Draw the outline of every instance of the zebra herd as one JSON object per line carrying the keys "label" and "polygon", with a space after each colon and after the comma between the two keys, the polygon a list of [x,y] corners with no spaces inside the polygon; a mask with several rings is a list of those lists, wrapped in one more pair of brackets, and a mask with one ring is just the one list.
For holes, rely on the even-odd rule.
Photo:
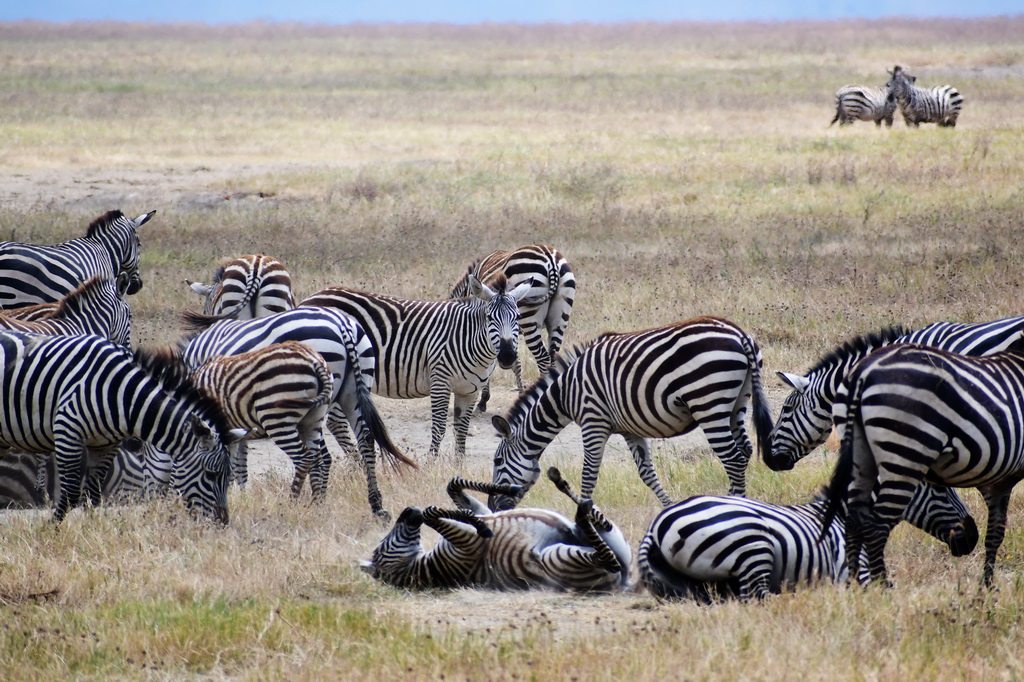
{"label": "zebra herd", "polygon": [[898,107],[907,126],[919,127],[919,123],[935,123],[941,127],[955,127],[964,99],[954,87],[947,85],[925,88],[916,85],[916,76],[911,75],[897,64],[889,73],[890,78],[885,86],[857,85],[845,85],[835,93],[836,113],[830,124],[838,122],[842,125],[852,124],[855,120],[874,121],[877,127],[884,121],[887,126],[892,126],[895,112]]}
{"label": "zebra herd", "polygon": [[[390,520],[376,480],[377,448],[395,465],[418,466],[394,444],[371,396],[431,399],[431,456],[437,456],[454,394],[455,456],[462,463],[470,417],[486,406],[488,381],[496,366],[514,370],[522,387],[517,347],[520,329],[542,372],[504,415],[491,418],[499,436],[490,483],[454,479],[448,490],[456,509],[406,507],[363,568],[374,577],[400,587],[484,586],[499,589],[544,587],[582,591],[623,589],[630,584],[632,554],[620,531],[593,503],[603,451],[611,435],[623,435],[641,478],[663,506],[638,547],[638,581],[658,598],[750,599],[817,581],[886,581],[884,550],[890,531],[901,518],[943,541],[955,557],[972,552],[978,541],[977,525],[952,487],[977,486],[989,505],[983,581],[991,585],[1011,488],[1024,476],[1024,317],[979,324],[938,323],[913,333],[894,328],[852,339],[826,354],[806,375],[778,373],[791,390],[774,425],[763,385],[761,349],[751,336],[728,320],[706,316],[640,331],[610,332],[562,352],[561,347],[577,290],[573,270],[561,252],[543,244],[496,252],[472,264],[444,299],[423,302],[333,286],[296,303],[285,265],[262,254],[222,262],[210,284],[188,283],[203,299],[203,312],[182,313],[190,332],[171,348],[130,350],[130,294],[140,289],[138,230],[154,213],[131,219],[114,210],[90,225],[86,238],[51,247],[0,242],[1,342],[0,499],[35,504],[48,498],[58,522],[85,497],[95,504],[121,487],[176,490],[190,508],[226,523],[228,483],[246,484],[245,438],[270,437],[294,462],[293,498],[308,479],[315,502],[327,496],[331,462],[323,427],[362,464],[372,514]],[[840,455],[830,485],[808,504],[787,507],[746,499],[746,470],[755,447],[744,426],[749,406],[761,458],[775,472],[791,469],[835,428],[841,435]],[[699,427],[726,471],[730,494],[673,501],[657,475],[648,439],[674,437]],[[551,440],[569,423],[579,424],[585,449],[580,496],[551,468],[547,477],[577,506],[573,521],[551,510],[516,508],[541,475],[540,459]],[[419,542],[424,524],[443,537],[429,552]],[[488,496],[486,505],[464,493],[468,489]]]}

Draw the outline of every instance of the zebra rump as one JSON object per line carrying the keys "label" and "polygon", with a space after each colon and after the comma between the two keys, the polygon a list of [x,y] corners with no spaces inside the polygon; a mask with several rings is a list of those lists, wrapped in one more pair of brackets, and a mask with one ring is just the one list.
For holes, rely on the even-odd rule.
{"label": "zebra rump", "polygon": [[830,127],[838,121],[841,125],[851,125],[855,120],[874,121],[876,126],[880,126],[883,120],[891,127],[897,103],[895,96],[886,86],[846,85],[839,89],[835,95],[836,114],[830,123]]}
{"label": "zebra rump", "polygon": [[218,319],[233,319],[242,320],[259,318],[292,309],[295,305],[290,274],[280,260],[261,254],[254,254],[226,259],[220,263],[214,273],[210,285],[186,280],[192,290],[203,297],[204,308],[203,313]]}

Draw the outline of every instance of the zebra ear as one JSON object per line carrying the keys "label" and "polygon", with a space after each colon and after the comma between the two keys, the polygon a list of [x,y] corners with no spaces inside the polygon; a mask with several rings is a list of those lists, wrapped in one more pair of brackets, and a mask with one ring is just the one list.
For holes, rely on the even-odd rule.
{"label": "zebra ear", "polygon": [[783,382],[801,393],[806,389],[809,384],[809,380],[803,376],[782,372],[776,372],[778,376]]}
{"label": "zebra ear", "polygon": [[496,296],[496,292],[486,284],[477,279],[474,275],[470,274],[468,275],[470,288],[472,295],[485,301],[490,301]]}
{"label": "zebra ear", "polygon": [[509,294],[511,296],[518,302],[522,300],[532,289],[536,285],[537,279],[532,278],[516,286]]}
{"label": "zebra ear", "polygon": [[126,296],[131,283],[130,275],[125,272],[120,272],[117,276],[115,283],[115,286],[119,296],[124,297]]}
{"label": "zebra ear", "polygon": [[137,228],[149,220],[156,212],[156,209],[147,213],[141,215],[137,217],[134,221],[136,228]]}
{"label": "zebra ear", "polygon": [[206,284],[199,282],[195,282],[188,280],[184,280],[194,292],[201,296],[208,296],[213,290],[213,284]]}
{"label": "zebra ear", "polygon": [[238,428],[232,428],[223,437],[224,445],[231,445],[246,438],[250,434],[249,430]]}
{"label": "zebra ear", "polygon": [[507,420],[499,415],[494,415],[492,418],[492,425],[501,436],[506,439],[510,438],[511,434],[511,429]]}

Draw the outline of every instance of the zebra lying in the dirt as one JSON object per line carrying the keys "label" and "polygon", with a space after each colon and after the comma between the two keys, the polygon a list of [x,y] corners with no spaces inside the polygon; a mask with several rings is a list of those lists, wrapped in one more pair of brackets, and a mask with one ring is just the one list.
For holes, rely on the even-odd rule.
{"label": "zebra lying in the dirt", "polygon": [[[402,513],[391,531],[376,548],[370,560],[361,562],[361,568],[375,578],[396,587],[413,589],[475,587],[499,590],[542,588],[577,592],[622,590],[627,587],[632,556],[630,548],[620,530],[589,500],[580,500],[554,467],[548,470],[548,478],[577,505],[575,524],[561,514],[546,509],[524,508],[491,513],[484,504],[464,493],[467,489],[486,494],[517,494],[517,487],[472,482],[456,477],[448,484],[448,492],[458,509],[408,507]],[[435,548],[425,551],[420,542],[420,529],[424,524],[442,535]]]}

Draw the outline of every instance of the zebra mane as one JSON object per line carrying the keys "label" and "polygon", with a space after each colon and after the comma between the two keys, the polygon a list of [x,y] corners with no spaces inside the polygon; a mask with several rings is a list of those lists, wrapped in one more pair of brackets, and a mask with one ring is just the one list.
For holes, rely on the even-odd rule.
{"label": "zebra mane", "polygon": [[164,391],[177,401],[192,405],[199,416],[214,426],[218,435],[222,437],[228,432],[230,426],[219,405],[197,389],[185,364],[182,359],[181,349],[177,345],[153,349],[139,348],[134,351],[135,364],[162,387]]}
{"label": "zebra mane", "polygon": [[179,318],[186,331],[191,333],[186,337],[190,339],[198,333],[209,328],[214,324],[227,318],[223,316],[213,315],[209,315],[189,310],[185,310],[180,313]]}
{"label": "zebra mane", "polygon": [[554,358],[546,374],[542,375],[534,384],[520,395],[509,409],[506,415],[506,420],[511,424],[516,424],[539,398],[578,358],[580,353],[591,344],[585,344],[566,349]]}
{"label": "zebra mane", "polygon": [[866,351],[876,349],[884,345],[888,345],[910,332],[899,325],[895,325],[883,329],[878,333],[871,333],[855,337],[844,342],[820,358],[816,364],[809,370],[808,374],[819,372],[841,363],[845,359],[853,355],[862,354]]}
{"label": "zebra mane", "polygon": [[103,215],[90,223],[87,229],[86,237],[90,238],[95,237],[98,232],[104,231],[116,222],[124,220],[124,214],[119,210],[112,210]]}
{"label": "zebra mane", "polygon": [[101,275],[97,275],[92,277],[68,294],[58,302],[56,307],[50,317],[50,319],[65,318],[69,312],[81,310],[81,301],[105,283],[110,281],[108,277]]}

